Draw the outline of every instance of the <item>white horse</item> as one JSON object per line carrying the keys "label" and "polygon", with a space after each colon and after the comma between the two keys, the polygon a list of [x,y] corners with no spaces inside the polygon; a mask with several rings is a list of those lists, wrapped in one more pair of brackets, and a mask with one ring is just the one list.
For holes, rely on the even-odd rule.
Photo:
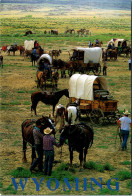
{"label": "white horse", "polygon": [[70,122],[71,125],[74,125],[77,119],[78,115],[78,110],[76,106],[69,106],[67,107],[68,117],[68,124]]}

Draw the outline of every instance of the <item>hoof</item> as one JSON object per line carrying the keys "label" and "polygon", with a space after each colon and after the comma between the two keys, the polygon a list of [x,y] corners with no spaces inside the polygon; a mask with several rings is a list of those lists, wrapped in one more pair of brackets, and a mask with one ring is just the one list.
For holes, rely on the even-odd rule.
{"label": "hoof", "polygon": [[22,159],[23,163],[27,163],[27,159]]}
{"label": "hoof", "polygon": [[79,171],[80,172],[84,171],[84,169],[82,168],[80,168]]}

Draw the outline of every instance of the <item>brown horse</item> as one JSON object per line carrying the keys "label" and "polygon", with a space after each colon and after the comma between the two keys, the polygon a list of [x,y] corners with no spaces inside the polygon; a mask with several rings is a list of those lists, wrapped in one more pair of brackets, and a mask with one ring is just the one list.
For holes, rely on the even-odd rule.
{"label": "brown horse", "polygon": [[[81,124],[72,125],[64,126],[66,127],[62,128],[60,138],[60,145],[63,145],[66,139],[68,139],[68,142],[70,154],[70,168],[72,165],[73,155],[73,151],[75,151],[79,152],[80,168],[80,172],[82,169],[83,165],[83,161],[86,162],[86,157],[88,148],[92,147],[94,135],[93,128],[83,123],[79,123]],[[84,151],[84,158],[83,155],[83,149]]]}
{"label": "brown horse", "polygon": [[[34,143],[33,132],[33,130],[35,126],[36,120],[34,119],[28,119],[24,121],[23,122],[21,126],[22,128],[23,147],[23,161],[25,162],[27,161],[26,157],[26,153],[27,143],[29,143],[31,145],[32,149],[32,163],[35,157],[36,158]],[[45,116],[41,116],[43,117],[38,120],[40,120],[42,125],[42,130],[41,130],[42,132],[45,128],[49,127],[53,130],[52,133],[55,134],[55,127],[50,118]]]}
{"label": "brown horse", "polygon": [[68,89],[63,89],[65,90],[61,90],[57,92],[52,93],[52,92],[49,93],[45,92],[43,93],[39,91],[32,93],[31,98],[32,105],[31,108],[31,114],[34,109],[35,115],[37,115],[36,110],[37,105],[39,101],[40,101],[46,104],[47,105],[52,105],[53,107],[53,117],[54,115],[55,107],[59,101],[61,97],[65,95],[65,96],[69,98],[69,94]]}
{"label": "brown horse", "polygon": [[17,46],[19,47],[20,55],[20,56],[24,56],[25,48],[22,46]]}
{"label": "brown horse", "polygon": [[39,86],[42,90],[44,86],[46,91],[47,84],[47,80],[51,80],[52,85],[52,89],[55,89],[53,88],[57,89],[57,83],[59,78],[59,74],[58,71],[54,72],[51,72],[51,74],[48,70],[44,70],[42,73],[42,71],[38,71],[36,77],[37,75],[37,89]]}

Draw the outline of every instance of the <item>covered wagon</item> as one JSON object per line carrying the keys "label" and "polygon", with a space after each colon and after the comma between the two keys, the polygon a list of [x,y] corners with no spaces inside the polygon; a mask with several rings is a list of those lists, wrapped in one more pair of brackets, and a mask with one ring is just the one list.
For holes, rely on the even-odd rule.
{"label": "covered wagon", "polygon": [[77,64],[78,70],[74,70],[77,71],[78,71],[82,73],[86,73],[89,74],[90,70],[91,72],[92,70],[93,74],[98,75],[101,73],[101,67],[100,63],[102,60],[102,49],[99,47],[89,48],[77,47],[77,48],[73,50],[73,54],[70,58],[71,61],[73,61],[73,64]]}
{"label": "covered wagon", "polygon": [[108,42],[107,46],[108,50],[115,49],[117,49],[118,55],[125,54],[126,54],[127,57],[130,53],[131,55],[131,49],[129,45],[128,47],[129,43],[131,45],[128,40],[124,39],[112,39]]}
{"label": "covered wagon", "polygon": [[82,114],[86,114],[87,117],[90,117],[91,122],[95,124],[100,124],[104,122],[105,120],[109,120],[111,122],[115,122],[119,117],[117,106],[118,101],[113,99],[113,97],[109,94],[108,85],[106,78],[102,76],[89,75],[83,74],[75,74],[73,75],[72,75],[69,81],[69,91],[70,103],[75,103],[73,102],[79,101],[79,105],[81,113]]}
{"label": "covered wagon", "polygon": [[52,57],[48,54],[44,54],[38,59],[37,64],[37,70],[36,77],[37,87],[41,87],[42,89],[44,86],[46,90],[47,84],[52,85],[53,88],[57,88],[58,78],[59,80],[59,75],[58,71],[55,71],[52,66]]}

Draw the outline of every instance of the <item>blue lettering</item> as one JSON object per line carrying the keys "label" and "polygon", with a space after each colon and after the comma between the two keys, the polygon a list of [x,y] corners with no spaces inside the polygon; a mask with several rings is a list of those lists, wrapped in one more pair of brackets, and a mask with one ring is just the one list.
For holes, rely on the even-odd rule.
{"label": "blue lettering", "polygon": [[79,179],[77,178],[76,177],[72,185],[72,186],[70,186],[69,181],[66,179],[68,178],[64,178],[63,191],[66,191],[65,186],[65,182],[66,184],[70,191],[71,191],[72,187],[73,187],[75,181],[75,190],[78,191],[79,189],[78,182],[79,184]]}
{"label": "blue lettering", "polygon": [[27,178],[23,178],[25,179],[25,183],[24,185],[21,178],[18,184],[18,186],[15,180],[15,178],[11,178],[16,191],[17,191],[19,184],[20,184],[23,191],[27,182]]}
{"label": "blue lettering", "polygon": [[87,191],[87,178],[84,178],[84,191]]}
{"label": "blue lettering", "polygon": [[93,178],[91,178],[91,190],[94,191],[95,190],[92,185],[92,181],[101,188],[102,191],[102,178],[98,178],[101,180],[101,184],[96,180]]}
{"label": "blue lettering", "polygon": [[119,182],[116,182],[116,189],[112,189],[110,185],[111,181],[111,180],[116,179],[114,180],[118,180],[118,178],[111,178],[113,179],[109,179],[107,183],[107,188],[108,186],[109,190],[115,191],[119,191]]}
{"label": "blue lettering", "polygon": [[[59,181],[55,178],[51,178],[51,179],[47,181],[47,186],[49,190],[54,191],[59,188]],[[51,185],[49,184],[51,184],[51,180],[55,180],[56,185],[55,189],[51,189]]]}
{"label": "blue lettering", "polygon": [[36,191],[39,191],[40,184],[42,183],[43,179],[42,177],[39,184],[36,179],[37,178],[32,178],[32,179],[36,185]]}

